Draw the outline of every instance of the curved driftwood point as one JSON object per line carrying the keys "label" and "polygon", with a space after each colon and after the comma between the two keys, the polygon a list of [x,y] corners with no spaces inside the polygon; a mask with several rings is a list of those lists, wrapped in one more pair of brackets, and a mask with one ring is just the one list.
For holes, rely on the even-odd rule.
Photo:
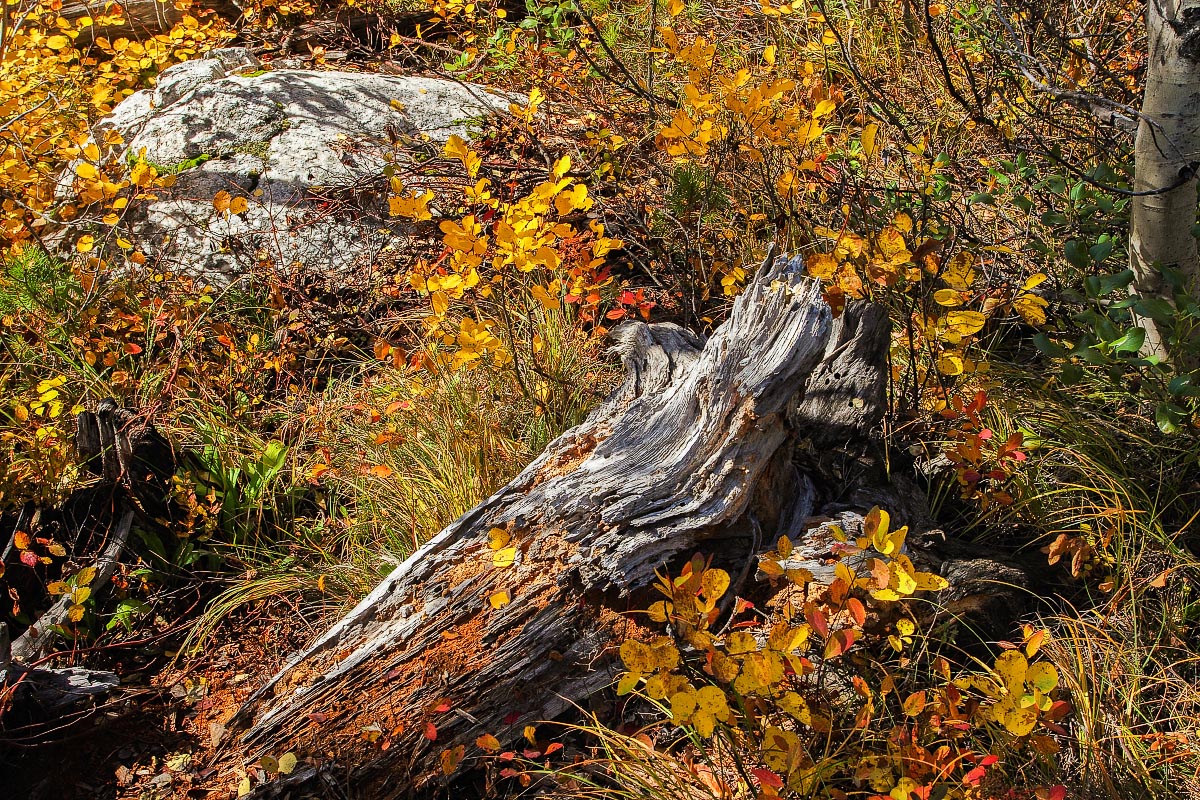
{"label": "curved driftwood point", "polygon": [[[707,343],[675,325],[628,324],[614,332],[614,349],[625,365],[625,383],[582,424],[558,438],[511,483],[461,517],[404,562],[350,613],[252,696],[232,723],[248,729],[234,747],[247,759],[293,751],[314,765],[338,762],[361,797],[403,797],[440,775],[439,754],[489,732],[507,743],[520,738],[525,725],[553,718],[615,680],[614,645],[637,624],[623,613],[641,601],[629,596],[651,585],[658,567],[698,549],[713,555],[744,583],[762,547],[784,534],[803,539],[862,485],[888,481],[868,470],[862,480],[828,469],[831,454],[858,450],[884,414],[888,320],[882,310],[856,306],[834,321],[817,283],[803,277],[803,259],[769,258]],[[495,567],[487,538],[498,528],[516,551],[511,567]],[[495,610],[488,599],[504,590],[512,601]],[[388,746],[368,742],[362,730],[377,730]],[[430,723],[436,727],[435,742],[423,735]],[[299,776],[327,774],[313,766]]]}

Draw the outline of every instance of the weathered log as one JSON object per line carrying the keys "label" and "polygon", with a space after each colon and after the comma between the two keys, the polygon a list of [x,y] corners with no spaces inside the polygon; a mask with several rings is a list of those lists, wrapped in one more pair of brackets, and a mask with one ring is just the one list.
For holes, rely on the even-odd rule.
{"label": "weathered log", "polygon": [[[120,22],[106,25],[92,25],[79,30],[79,43],[89,43],[98,37],[138,37],[158,35],[166,32],[188,15],[196,16],[199,11],[209,10],[233,22],[242,16],[242,9],[232,0],[200,0],[184,8],[179,8],[170,0],[125,0],[115,4],[123,9]],[[59,13],[64,18],[73,22],[85,17],[95,20],[112,13],[105,0],[78,0],[64,4]]]}
{"label": "weathered log", "polygon": [[[626,625],[624,595],[650,585],[658,567],[701,546],[739,565],[753,556],[754,542],[745,538],[746,517],[755,514],[761,480],[783,488],[793,477],[774,457],[790,435],[784,416],[825,354],[833,320],[816,284],[804,278],[802,259],[769,259],[723,325],[705,345],[677,326],[632,324],[618,331],[616,349],[626,365],[626,382],[585,423],[560,437],[510,484],[463,516],[408,559],[338,624],[252,696],[234,723],[253,724],[242,740],[249,757],[290,750],[352,766],[356,787],[376,784],[380,796],[397,796],[431,779],[442,751],[472,741],[485,730],[510,741],[532,722],[551,718],[613,680],[609,648]],[[517,550],[512,567],[495,568],[488,539],[498,528]],[[362,729],[381,730],[390,743],[387,750],[363,740]],[[497,611],[488,604],[491,595],[506,590],[513,599]],[[436,743],[422,734],[426,722],[437,726]],[[765,499],[772,507],[794,500],[785,494]],[[809,498],[789,516],[806,516]],[[435,715],[434,709],[447,701],[454,711]]]}
{"label": "weathered log", "polygon": [[[457,520],[402,564],[350,613],[251,696],[230,726],[248,728],[234,748],[247,760],[292,751],[323,767],[337,762],[361,797],[405,797],[440,774],[438,755],[488,732],[507,743],[519,738],[525,725],[554,718],[615,679],[614,645],[637,624],[621,612],[641,606],[657,569],[700,548],[744,583],[759,551],[783,534],[804,540],[839,508],[865,501],[899,507],[897,525],[926,515],[919,491],[910,486],[891,487],[882,463],[864,443],[885,410],[887,315],[867,306],[851,308],[835,322],[815,283],[803,277],[803,259],[769,259],[707,344],[675,325],[628,324],[614,332],[614,350],[624,360],[625,382],[584,423],[556,440],[510,484]],[[496,610],[488,600],[501,591],[512,599]],[[822,559],[819,541],[809,556]],[[329,774],[310,767],[303,775]],[[261,797],[279,794],[264,786]]]}

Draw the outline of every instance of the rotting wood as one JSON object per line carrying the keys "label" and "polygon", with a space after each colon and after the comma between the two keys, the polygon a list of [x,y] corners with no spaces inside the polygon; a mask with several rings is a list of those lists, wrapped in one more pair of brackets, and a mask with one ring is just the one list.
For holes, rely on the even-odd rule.
{"label": "rotting wood", "polygon": [[[519,739],[525,725],[553,719],[615,678],[614,645],[637,624],[623,613],[666,563],[700,548],[742,578],[762,546],[786,534],[802,539],[820,516],[868,498],[901,503],[910,486],[894,491],[864,444],[885,410],[887,315],[866,306],[852,308],[835,323],[816,283],[805,278],[802,258],[768,258],[727,319],[706,344],[675,325],[630,323],[614,331],[614,351],[624,361],[625,381],[584,423],[559,437],[511,483],[454,522],[397,568],[350,613],[250,697],[231,725],[248,730],[228,747],[246,761],[289,751],[346,770],[357,797],[403,797],[439,778],[438,754],[488,732],[507,743]],[[497,528],[517,551],[512,567],[494,568],[487,538]],[[925,512],[911,496],[897,517],[898,525]],[[487,601],[497,591],[507,591],[512,600],[497,611]],[[387,749],[363,736],[377,730]],[[423,734],[433,724],[436,742]]]}

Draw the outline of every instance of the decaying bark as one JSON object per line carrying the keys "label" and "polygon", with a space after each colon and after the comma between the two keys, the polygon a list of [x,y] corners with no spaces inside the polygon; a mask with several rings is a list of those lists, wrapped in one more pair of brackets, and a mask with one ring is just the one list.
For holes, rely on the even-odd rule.
{"label": "decaying bark", "polygon": [[[785,533],[801,539],[840,504],[857,502],[856,485],[887,480],[851,465],[863,462],[862,442],[884,413],[888,324],[884,313],[862,306],[833,321],[817,284],[803,277],[803,259],[769,258],[723,325],[706,344],[675,325],[628,324],[614,333],[627,375],[622,386],[581,425],[560,437],[511,483],[458,520],[410,557],[348,615],[250,698],[232,724],[250,727],[236,746],[246,759],[287,752],[349,769],[358,796],[402,797],[439,775],[438,754],[488,732],[507,742],[519,738],[525,725],[553,718],[614,680],[614,644],[637,623],[621,613],[642,602],[629,596],[647,587],[664,564],[701,549],[743,581],[756,553]],[[512,567],[495,567],[487,538],[496,528],[504,531],[517,551]],[[504,590],[512,601],[495,610],[488,599]],[[363,731],[379,731],[389,747],[366,741]],[[427,723],[436,726],[436,741],[426,737]]]}

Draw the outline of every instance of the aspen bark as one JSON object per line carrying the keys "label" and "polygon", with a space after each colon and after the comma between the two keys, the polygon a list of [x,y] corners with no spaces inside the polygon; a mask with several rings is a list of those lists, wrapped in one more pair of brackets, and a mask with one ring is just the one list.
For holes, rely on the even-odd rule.
{"label": "aspen bark", "polygon": [[[1160,269],[1177,270],[1185,279],[1189,291],[1194,293],[1200,283],[1200,262],[1192,229],[1197,220],[1197,166],[1200,162],[1200,0],[1147,0],[1148,59],[1141,119],[1136,137],[1134,191],[1144,193],[1133,200],[1130,238],[1130,266],[1134,273],[1134,289],[1139,295],[1172,299]],[[1138,320],[1147,331],[1143,354],[1167,357],[1167,347],[1153,319]]]}

